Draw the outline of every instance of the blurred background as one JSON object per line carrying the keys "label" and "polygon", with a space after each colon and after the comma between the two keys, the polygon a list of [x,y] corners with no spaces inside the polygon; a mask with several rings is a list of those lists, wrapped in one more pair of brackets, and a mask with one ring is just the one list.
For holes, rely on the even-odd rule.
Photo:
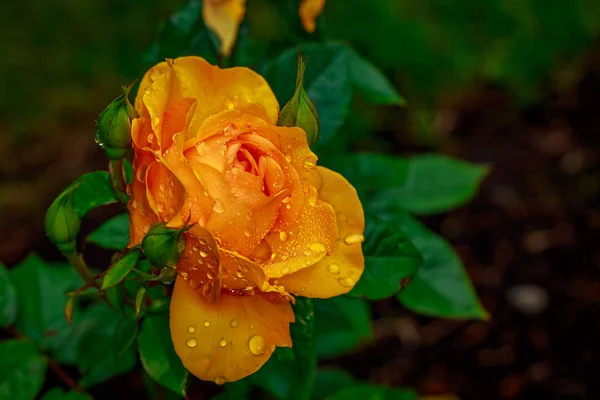
{"label": "blurred background", "polygon": [[[375,339],[354,353],[326,363],[344,367],[358,378],[389,385],[414,387],[423,395],[454,393],[461,399],[599,399],[600,359],[600,190],[600,3],[596,0],[381,0],[376,2],[328,0],[315,37],[350,42],[358,52],[382,69],[410,103],[406,109],[372,107],[357,99],[345,130],[373,137],[357,150],[376,150],[404,154],[431,150],[492,166],[492,173],[484,182],[479,196],[469,205],[446,215],[425,218],[424,223],[450,240],[460,254],[492,319],[487,322],[452,321],[414,316],[392,301],[373,302]],[[120,87],[140,78],[157,52],[155,42],[165,19],[183,5],[183,1],[132,0],[126,1],[21,0],[0,5],[0,90],[0,260],[11,267],[33,250],[49,261],[61,260],[60,254],[45,238],[42,219],[51,201],[69,183],[84,172],[106,168],[106,157],[94,142],[96,116],[120,93]],[[253,66],[279,53],[283,46],[316,38],[292,28],[273,0],[249,0],[243,51],[235,63]],[[98,387],[94,394],[131,390],[131,380],[124,377]],[[85,224],[96,226],[106,215],[93,214]],[[105,264],[91,257],[90,264]]]}

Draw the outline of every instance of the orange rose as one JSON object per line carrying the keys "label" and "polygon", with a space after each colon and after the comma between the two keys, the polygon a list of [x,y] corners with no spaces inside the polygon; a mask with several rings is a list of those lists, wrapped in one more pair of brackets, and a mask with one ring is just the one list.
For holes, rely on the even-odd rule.
{"label": "orange rose", "polygon": [[186,247],[176,267],[178,273],[171,303],[171,334],[176,351],[189,371],[201,379],[221,383],[238,380],[258,370],[269,358],[276,346],[291,347],[289,324],[295,320],[291,305],[295,296],[327,298],[348,292],[360,278],[365,264],[360,244],[363,240],[364,218],[361,204],[353,187],[338,173],[316,165],[317,158],[308,147],[305,133],[301,129],[275,126],[279,111],[278,102],[264,78],[246,68],[221,69],[198,57],[183,57],[158,64],[145,74],[134,103],[140,117],[132,121],[135,179],[130,186],[131,246],[139,244],[151,225],[160,221],[171,227],[181,227],[187,222],[194,225],[184,235]]}

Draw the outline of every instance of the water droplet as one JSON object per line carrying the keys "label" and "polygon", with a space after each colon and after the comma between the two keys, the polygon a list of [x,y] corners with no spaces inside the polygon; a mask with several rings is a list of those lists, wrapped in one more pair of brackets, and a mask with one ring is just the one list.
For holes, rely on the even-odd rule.
{"label": "water droplet", "polygon": [[352,287],[355,285],[355,281],[351,278],[347,277],[343,278],[339,278],[338,280],[339,284],[345,287]]}
{"label": "water droplet", "polygon": [[279,234],[280,240],[285,242],[286,241],[288,240],[288,233],[284,231],[281,231]]}
{"label": "water droplet", "polygon": [[208,256],[208,253],[204,250],[200,250],[200,256],[204,258]]}
{"label": "water droplet", "polygon": [[208,279],[215,279],[215,273],[212,271],[208,271],[207,274]]}
{"label": "water droplet", "polygon": [[174,214],[176,212],[176,208],[174,206],[170,206],[169,208],[169,212],[172,214]]}
{"label": "water droplet", "polygon": [[285,157],[286,161],[288,162],[292,162],[292,158],[290,154],[286,154]]}
{"label": "water droplet", "polygon": [[314,193],[310,195],[308,199],[309,204],[314,207],[315,206],[317,205],[318,198],[316,193]]}
{"label": "water droplet", "polygon": [[157,206],[157,208],[160,213],[164,212],[165,207],[164,204],[160,203],[158,203]]}
{"label": "water droplet", "polygon": [[226,378],[222,377],[218,377],[215,379],[215,383],[219,385],[221,385],[225,383],[226,382]]}
{"label": "water droplet", "polygon": [[197,344],[197,340],[195,338],[191,338],[186,341],[186,345],[191,348],[195,347]]}
{"label": "water droplet", "polygon": [[291,205],[290,204],[286,204],[286,209],[289,209],[287,210],[291,209]]}
{"label": "water droplet", "polygon": [[272,253],[270,259],[273,260],[276,258],[277,254],[276,253]]}
{"label": "water droplet", "polygon": [[308,158],[304,161],[304,168],[307,170],[311,170],[315,169],[316,165],[316,164],[312,159]]}
{"label": "water droplet", "polygon": [[251,232],[249,230],[245,230],[244,233],[245,236],[250,237],[251,237]]}
{"label": "water droplet", "polygon": [[233,319],[232,321],[231,319],[230,326],[232,328],[234,328],[238,326],[238,324],[237,320]]}
{"label": "water droplet", "polygon": [[199,287],[199,283],[196,281],[192,279],[190,279],[188,283],[191,288],[195,290],[196,289]]}
{"label": "water droplet", "polygon": [[209,327],[210,326],[210,322],[207,320],[206,321],[205,320],[203,324],[205,327]]}
{"label": "water droplet", "polygon": [[139,201],[137,200],[133,200],[132,205],[133,208],[135,209],[139,207]]}
{"label": "water droplet", "polygon": [[264,354],[266,349],[266,342],[264,337],[260,335],[255,335],[250,338],[249,343],[249,348],[252,354],[259,356]]}
{"label": "water droplet", "polygon": [[364,240],[364,236],[361,234],[349,234],[344,238],[344,242],[349,245],[353,244],[357,244],[363,242]]}
{"label": "water droplet", "polygon": [[227,341],[223,338],[222,337],[219,341],[219,346],[224,347],[227,345]]}
{"label": "water droplet", "polygon": [[309,249],[314,252],[322,252],[326,251],[326,248],[324,244],[319,242],[316,242],[309,245]]}
{"label": "water droplet", "polygon": [[275,351],[276,347],[275,345],[271,345],[270,348],[271,352]]}
{"label": "water droplet", "polygon": [[223,204],[220,200],[216,199],[214,204],[213,206],[213,210],[218,213],[223,213],[225,210],[225,208]]}
{"label": "water droplet", "polygon": [[160,191],[165,191],[166,188],[164,183],[161,183],[159,186]]}
{"label": "water droplet", "polygon": [[201,245],[206,245],[207,243],[207,242],[204,238],[200,238],[199,241]]}
{"label": "water droplet", "polygon": [[328,271],[332,274],[339,274],[340,270],[340,268],[339,264],[333,263],[328,266]]}
{"label": "water droplet", "polygon": [[188,328],[188,332],[190,333],[194,333],[196,330],[195,326],[191,326],[191,324]]}
{"label": "water droplet", "polygon": [[291,197],[287,196],[289,197],[285,197],[282,201],[282,203],[286,204],[287,203],[291,200]]}

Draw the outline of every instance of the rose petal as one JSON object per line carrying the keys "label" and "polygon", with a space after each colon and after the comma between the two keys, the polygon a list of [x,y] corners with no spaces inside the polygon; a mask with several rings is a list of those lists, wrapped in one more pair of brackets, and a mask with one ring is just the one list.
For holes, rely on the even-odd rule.
{"label": "rose petal", "polygon": [[216,33],[221,43],[221,53],[226,56],[230,55],[236,39],[239,26],[244,18],[246,0],[205,0],[203,4],[203,18],[207,26]]}
{"label": "rose petal", "polygon": [[151,209],[147,199],[145,185],[136,179],[135,178],[130,186],[129,185],[131,196],[128,206],[130,218],[130,241],[127,247],[133,247],[141,243],[144,236],[148,231],[151,225],[158,222],[158,218]]}
{"label": "rose petal", "polygon": [[307,32],[312,33],[316,30],[316,19],[321,13],[323,9],[325,4],[325,0],[302,0],[302,1],[299,7],[299,15],[303,26]]}
{"label": "rose petal", "polygon": [[[315,265],[279,279],[279,284],[285,287],[289,292],[306,297],[327,298],[346,293],[351,290],[362,274],[364,267],[364,258],[361,244],[359,240],[364,231],[365,223],[363,209],[355,189],[342,175],[323,167],[317,167],[317,171],[321,175],[323,183],[318,195],[333,207],[336,213],[338,236],[332,254],[324,257]],[[352,244],[346,244],[345,240],[349,240]]]}
{"label": "rose petal", "polygon": [[217,303],[209,303],[185,282],[182,277],[177,277],[171,302],[170,320],[171,334],[175,349],[187,369],[194,375],[201,379],[214,381],[220,383],[236,381],[256,371],[268,360],[276,346],[291,347],[292,343],[289,331],[289,324],[294,321],[294,314],[288,301],[282,300],[271,302],[261,295],[249,296],[235,296],[223,294]]}
{"label": "rose petal", "polygon": [[164,165],[158,161],[154,161],[148,166],[146,174],[146,189],[148,201],[151,208],[161,221],[166,222],[171,220],[181,208],[184,202],[185,196],[185,190],[182,184],[172,172]]}
{"label": "rose petal", "polygon": [[316,263],[332,250],[335,244],[337,232],[335,212],[330,205],[318,199],[316,189],[310,185],[305,188],[305,196],[304,206],[298,220],[287,230],[279,232],[272,232],[266,239],[272,250],[272,259],[265,263],[264,268],[265,272],[269,278],[278,278],[298,271]]}

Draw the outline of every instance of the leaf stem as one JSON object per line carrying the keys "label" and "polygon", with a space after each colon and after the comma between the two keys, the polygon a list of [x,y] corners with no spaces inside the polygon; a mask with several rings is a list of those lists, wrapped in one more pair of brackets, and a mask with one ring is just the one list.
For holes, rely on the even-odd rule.
{"label": "leaf stem", "polygon": [[126,185],[123,173],[123,159],[115,160],[111,159],[109,165],[109,171],[112,185],[117,195],[123,204],[127,204],[128,200],[125,194]]}

